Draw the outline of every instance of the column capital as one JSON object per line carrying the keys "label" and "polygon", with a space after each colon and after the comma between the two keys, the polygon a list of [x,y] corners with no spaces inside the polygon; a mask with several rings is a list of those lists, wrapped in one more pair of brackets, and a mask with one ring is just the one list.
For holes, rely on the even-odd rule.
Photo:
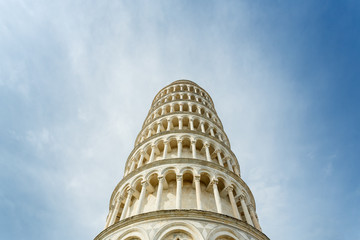
{"label": "column capital", "polygon": [[217,185],[218,183],[218,179],[213,179],[211,182],[212,185],[215,185],[213,184]]}
{"label": "column capital", "polygon": [[182,175],[176,175],[176,180],[178,181],[182,181]]}
{"label": "column capital", "polygon": [[205,142],[204,145],[204,147],[208,148],[209,146],[210,148],[210,144],[207,142]]}
{"label": "column capital", "polygon": [[232,192],[234,188],[232,188],[234,187],[230,185],[225,188],[227,192]]}
{"label": "column capital", "polygon": [[244,194],[240,194],[239,199],[240,197],[240,199],[245,201],[246,198]]}
{"label": "column capital", "polygon": [[252,203],[248,204],[247,207],[248,207],[250,211],[255,211],[255,209]]}
{"label": "column capital", "polygon": [[149,183],[145,180],[141,182],[142,187],[146,187],[148,184]]}
{"label": "column capital", "polygon": [[168,140],[164,140],[163,143],[165,145],[166,145],[170,142]]}
{"label": "column capital", "polygon": [[195,181],[200,181],[200,175],[195,175],[194,178]]}
{"label": "column capital", "polygon": [[153,149],[157,146],[155,144],[151,144],[151,148]]}
{"label": "column capital", "polygon": [[182,116],[178,116],[178,119],[181,120],[184,118]]}
{"label": "column capital", "polygon": [[195,139],[191,139],[191,143],[194,144],[196,143],[196,140]]}
{"label": "column capital", "polygon": [[160,182],[164,181],[165,177],[164,179],[164,176],[158,176],[158,181]]}
{"label": "column capital", "polygon": [[216,149],[214,152],[214,153],[218,154],[216,153],[221,153],[221,150],[220,149]]}
{"label": "column capital", "polygon": [[114,204],[112,204],[113,207],[115,203],[116,204],[122,200],[124,199],[122,198],[124,197],[120,196],[114,200]]}
{"label": "column capital", "polygon": [[131,188],[127,189],[128,196],[129,195],[131,195],[136,191],[132,188]]}
{"label": "column capital", "polygon": [[184,140],[181,139],[177,139],[177,142],[180,143]]}

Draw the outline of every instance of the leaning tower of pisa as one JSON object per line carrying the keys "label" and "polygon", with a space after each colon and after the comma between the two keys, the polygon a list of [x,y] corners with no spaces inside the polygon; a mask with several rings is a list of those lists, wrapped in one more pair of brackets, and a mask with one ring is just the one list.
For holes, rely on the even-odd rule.
{"label": "leaning tower of pisa", "polygon": [[269,240],[262,232],[256,212],[255,200],[249,188],[241,177],[240,168],[237,158],[231,149],[230,143],[215,109],[214,104],[208,93],[192,81],[184,80],[178,80],[165,87],[155,96],[148,114],[140,131],[135,141],[135,145],[126,162],[124,176],[115,188],[111,196],[105,228],[94,240],[236,240]]}

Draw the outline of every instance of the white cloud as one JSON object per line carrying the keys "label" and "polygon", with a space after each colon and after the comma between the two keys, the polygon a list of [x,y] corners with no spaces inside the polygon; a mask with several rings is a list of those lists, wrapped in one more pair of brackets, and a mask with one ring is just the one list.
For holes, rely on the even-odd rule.
{"label": "white cloud", "polygon": [[[309,163],[318,160],[317,146],[308,147],[301,142],[308,137],[303,123],[310,101],[299,94],[292,70],[284,68],[281,57],[270,49],[271,35],[265,39],[253,21],[256,14],[246,3],[236,7],[221,5],[216,6],[213,11],[200,16],[180,3],[146,3],[137,5],[107,1],[89,3],[68,1],[46,3],[42,0],[30,3],[20,2],[23,8],[17,9],[15,5],[6,8],[17,17],[5,14],[8,19],[20,18],[16,22],[6,21],[0,25],[0,33],[6,36],[5,46],[9,46],[11,51],[6,56],[13,60],[6,64],[6,72],[0,72],[1,85],[13,86],[30,100],[32,114],[38,116],[25,127],[24,137],[41,155],[41,165],[29,166],[29,171],[41,189],[41,193],[57,221],[49,229],[65,230],[68,225],[75,226],[73,238],[93,238],[104,226],[109,199],[113,189],[122,176],[124,165],[152,101],[157,91],[174,80],[188,78],[198,83],[210,93],[241,166],[242,176],[254,193],[259,217],[265,232],[273,239],[295,239],[294,234],[302,231],[311,224],[301,224],[299,219],[307,220],[316,226],[315,220],[310,218],[307,209],[314,210],[318,202],[312,201],[306,209],[303,205],[313,191],[304,179],[311,177]],[[25,52],[13,58],[15,45],[9,43],[16,39],[16,46],[24,44]],[[322,170],[327,177],[333,174],[334,167],[331,161]],[[309,238],[312,233],[303,233],[302,238]],[[19,31],[25,43],[19,40]],[[0,58],[1,63],[6,62],[7,58]],[[19,136],[20,132],[14,131],[14,135]],[[64,238],[60,235],[52,239]]]}

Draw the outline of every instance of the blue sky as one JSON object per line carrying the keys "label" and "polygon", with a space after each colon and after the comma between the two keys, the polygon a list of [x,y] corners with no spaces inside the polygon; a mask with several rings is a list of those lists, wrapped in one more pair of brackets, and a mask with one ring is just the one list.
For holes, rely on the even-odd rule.
{"label": "blue sky", "polygon": [[359,81],[360,27],[360,1],[140,1],[3,1],[0,5],[0,230],[2,238],[21,239],[92,239],[103,229],[111,193],[123,174],[123,167],[155,94],[164,86],[177,79],[189,79],[196,82],[210,93],[241,167],[242,175],[252,190],[257,203],[257,210],[263,230],[272,239],[282,240],[323,239],[360,239],[360,179],[359,175],[360,137],[360,85]]}

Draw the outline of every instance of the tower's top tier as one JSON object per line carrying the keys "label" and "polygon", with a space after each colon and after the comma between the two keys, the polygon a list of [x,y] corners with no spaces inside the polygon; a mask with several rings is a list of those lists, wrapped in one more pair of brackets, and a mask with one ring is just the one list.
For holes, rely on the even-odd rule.
{"label": "tower's top tier", "polygon": [[200,96],[204,98],[208,101],[209,101],[213,108],[214,104],[209,94],[202,88],[194,82],[189,80],[183,79],[179,80],[177,80],[166,86],[158,92],[158,93],[154,98],[153,102],[152,103],[152,108],[156,103],[158,101],[166,95],[173,93],[180,92],[178,93],[184,92],[188,92],[199,95]]}
{"label": "tower's top tier", "polygon": [[217,114],[215,109],[214,104],[210,96],[205,90],[195,83],[189,80],[177,80],[168,85],[159,91],[157,95],[155,96],[147,116],[142,127],[143,129],[153,120],[160,116],[164,115],[164,113],[170,113],[187,111],[196,113],[200,115],[204,115],[212,121],[222,129],[223,127],[221,122]]}

